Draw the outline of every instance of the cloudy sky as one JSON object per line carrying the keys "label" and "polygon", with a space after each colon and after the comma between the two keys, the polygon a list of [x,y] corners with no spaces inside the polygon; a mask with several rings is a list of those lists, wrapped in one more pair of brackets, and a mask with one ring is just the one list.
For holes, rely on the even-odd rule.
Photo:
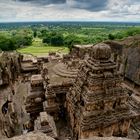
{"label": "cloudy sky", "polygon": [[140,23],[140,0],[0,0],[0,22],[11,21],[58,21],[63,21],[67,20],[69,21],[73,20],[80,21],[110,21],[139,21]]}

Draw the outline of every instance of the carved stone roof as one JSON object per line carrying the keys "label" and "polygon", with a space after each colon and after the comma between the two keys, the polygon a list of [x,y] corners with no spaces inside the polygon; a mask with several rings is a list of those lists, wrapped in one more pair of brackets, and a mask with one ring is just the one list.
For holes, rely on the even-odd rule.
{"label": "carved stone roof", "polygon": [[92,53],[93,53],[92,57],[97,60],[108,60],[111,56],[111,49],[109,45],[102,43],[100,43],[92,47]]}

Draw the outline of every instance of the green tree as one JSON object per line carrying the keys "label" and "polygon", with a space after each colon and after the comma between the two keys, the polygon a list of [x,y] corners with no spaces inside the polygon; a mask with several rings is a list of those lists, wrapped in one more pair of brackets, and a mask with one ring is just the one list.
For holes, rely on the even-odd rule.
{"label": "green tree", "polygon": [[49,44],[50,46],[51,44],[51,37],[52,36],[48,35],[44,38],[43,38],[42,42],[45,43]]}
{"label": "green tree", "polygon": [[108,37],[108,39],[113,40],[115,39],[115,36],[113,34],[109,34]]}
{"label": "green tree", "polygon": [[62,34],[54,32],[53,32],[46,34],[46,35],[43,39],[43,43],[46,43],[53,46],[60,46],[64,45],[64,38]]}
{"label": "green tree", "polygon": [[35,30],[33,35],[35,39],[37,36],[37,31]]}
{"label": "green tree", "polygon": [[74,35],[71,34],[71,35],[66,36],[64,40],[64,45],[66,46],[71,50],[73,46],[74,45],[83,43],[82,42],[82,40],[78,37]]}
{"label": "green tree", "polygon": [[17,30],[17,32],[13,35],[13,39],[15,42],[17,46],[18,47],[31,45],[32,44],[33,36],[33,31],[32,30],[27,28],[28,29],[23,29]]}
{"label": "green tree", "polygon": [[123,39],[125,36],[123,32],[119,32],[115,34],[115,39]]}
{"label": "green tree", "polygon": [[59,34],[57,34],[51,37],[51,45],[56,46],[62,46],[64,44],[64,40],[63,35]]}
{"label": "green tree", "polygon": [[27,36],[17,35],[12,38],[14,39],[17,46],[18,47],[24,46],[28,46],[32,44],[32,39],[34,39],[30,36]]}
{"label": "green tree", "polygon": [[0,35],[0,49],[3,51],[15,50],[16,48],[15,41],[14,43],[13,38],[10,38],[6,36],[2,35]]}

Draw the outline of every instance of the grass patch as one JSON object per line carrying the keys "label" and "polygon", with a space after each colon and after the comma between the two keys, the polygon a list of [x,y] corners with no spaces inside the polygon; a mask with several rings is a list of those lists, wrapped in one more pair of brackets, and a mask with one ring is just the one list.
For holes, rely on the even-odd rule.
{"label": "grass patch", "polygon": [[22,53],[27,53],[32,54],[37,56],[42,54],[43,55],[48,54],[50,52],[55,52],[64,53],[68,53],[69,51],[70,50],[66,47],[55,47],[51,46],[43,47],[36,47],[31,46],[24,48],[16,50],[19,52]]}
{"label": "grass patch", "polygon": [[23,48],[18,49],[17,51],[21,53],[26,53],[31,54],[37,56],[46,55],[50,52],[54,52],[65,53],[63,54],[69,53],[69,49],[68,48],[63,46],[61,47],[49,46],[43,43],[42,44],[42,40],[37,38],[36,40],[35,38],[32,44],[32,46],[30,46]]}

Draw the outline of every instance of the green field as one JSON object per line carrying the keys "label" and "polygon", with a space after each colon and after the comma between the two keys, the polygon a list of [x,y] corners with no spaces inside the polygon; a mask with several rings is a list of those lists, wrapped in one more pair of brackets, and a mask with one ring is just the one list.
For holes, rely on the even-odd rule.
{"label": "green field", "polygon": [[38,56],[46,55],[50,52],[68,53],[69,49],[67,48],[72,48],[74,44],[84,45],[91,44],[95,44],[106,41],[107,40],[121,40],[130,36],[140,35],[140,24],[135,23],[117,23],[111,22],[107,23],[101,22],[76,22],[52,23],[48,22],[50,23],[39,23],[36,25],[30,23],[28,24],[23,23],[19,26],[17,22],[13,25],[9,24],[7,25],[3,24],[1,25],[0,23],[0,50],[5,51],[11,51],[17,49],[18,52],[32,54]]}
{"label": "green field", "polygon": [[26,53],[31,54],[37,56],[46,55],[50,52],[56,52],[65,54],[69,52],[69,49],[68,48],[63,46],[61,47],[57,47],[49,46],[45,44],[42,43],[42,40],[37,38],[36,40],[35,38],[32,44],[32,46],[30,46],[18,49],[17,51],[21,53]]}

